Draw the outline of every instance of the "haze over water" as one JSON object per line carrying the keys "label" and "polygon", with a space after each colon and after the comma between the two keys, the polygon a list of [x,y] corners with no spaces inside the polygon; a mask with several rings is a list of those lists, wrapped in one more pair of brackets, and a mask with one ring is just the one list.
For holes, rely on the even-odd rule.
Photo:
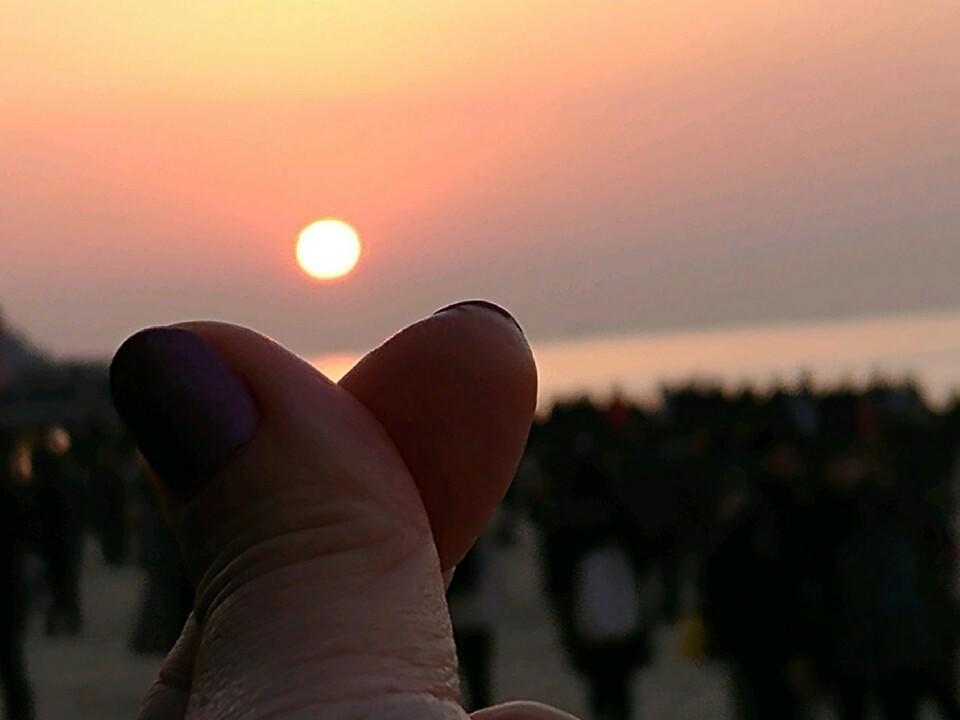
{"label": "haze over water", "polygon": [[[953,311],[787,324],[775,324],[651,334],[626,334],[570,340],[533,343],[540,373],[540,401],[543,406],[555,399],[585,393],[600,397],[609,396],[616,388],[633,397],[649,398],[662,383],[676,383],[693,379],[717,381],[733,387],[749,381],[764,386],[777,382],[793,382],[807,372],[818,385],[847,381],[862,383],[877,375],[893,379],[916,378],[934,403],[946,400],[960,385],[960,311]],[[359,354],[343,353],[317,357],[313,363],[332,378],[339,378],[353,363]]]}

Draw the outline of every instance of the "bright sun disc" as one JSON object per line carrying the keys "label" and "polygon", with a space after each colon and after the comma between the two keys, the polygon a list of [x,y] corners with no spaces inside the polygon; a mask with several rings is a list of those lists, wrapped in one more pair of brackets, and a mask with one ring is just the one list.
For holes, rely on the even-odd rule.
{"label": "bright sun disc", "polygon": [[344,276],[354,268],[361,255],[361,243],[355,230],[345,222],[334,219],[323,219],[310,224],[300,232],[296,247],[296,257],[299,265],[307,274],[319,279],[330,279]]}

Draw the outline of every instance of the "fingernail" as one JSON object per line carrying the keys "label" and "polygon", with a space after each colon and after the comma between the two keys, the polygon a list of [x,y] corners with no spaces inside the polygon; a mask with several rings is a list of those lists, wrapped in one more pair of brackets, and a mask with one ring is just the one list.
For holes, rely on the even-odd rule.
{"label": "fingernail", "polygon": [[492,302],[484,300],[474,299],[454,303],[438,310],[433,314],[437,314],[453,310],[464,310],[473,307],[479,307],[496,313],[512,322],[521,333],[524,334],[523,329],[513,315],[502,307]]}
{"label": "fingernail", "polygon": [[246,386],[211,345],[194,333],[176,328],[154,328],[139,332],[125,341],[115,355],[110,368],[110,381],[114,404],[121,418],[133,434],[144,456],[159,477],[175,492],[185,492],[219,469],[253,436],[259,417],[255,403]]}

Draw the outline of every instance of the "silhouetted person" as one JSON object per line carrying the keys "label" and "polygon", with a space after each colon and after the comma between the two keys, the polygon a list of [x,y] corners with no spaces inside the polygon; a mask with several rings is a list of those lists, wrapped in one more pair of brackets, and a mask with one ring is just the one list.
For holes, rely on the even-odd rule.
{"label": "silhouetted person", "polygon": [[642,604],[642,578],[646,577],[634,536],[612,496],[609,469],[615,465],[609,454],[597,451],[588,435],[580,435],[576,442],[574,459],[554,487],[555,496],[551,522],[555,524],[550,541],[555,544],[553,591],[561,639],[574,667],[586,680],[589,703],[594,720],[627,720],[633,713],[632,683],[637,668],[649,660],[649,618]]}
{"label": "silhouetted person", "polygon": [[960,668],[957,655],[960,642],[960,608],[957,597],[958,558],[960,553],[954,528],[956,510],[953,479],[955,446],[943,427],[923,405],[914,387],[884,388],[884,392],[872,391],[876,401],[889,412],[884,442],[889,465],[894,468],[898,479],[893,500],[910,533],[916,557],[920,589],[930,620],[932,647],[929,664],[922,671],[925,696],[933,700],[941,716],[949,720],[960,720],[960,698],[957,681]]}
{"label": "silhouetted person", "polygon": [[104,438],[96,449],[94,462],[90,472],[90,488],[94,498],[96,510],[95,515],[96,529],[103,558],[107,565],[115,567],[122,565],[126,562],[129,552],[128,509],[128,475],[131,469],[131,452],[124,453],[118,442]]}
{"label": "silhouetted person", "polygon": [[460,669],[466,688],[466,706],[470,711],[485,707],[492,703],[492,672],[495,644],[493,620],[493,584],[498,580],[491,576],[492,551],[490,536],[482,536],[457,567],[447,595]]}
{"label": "silhouetted person", "polygon": [[930,612],[921,589],[916,549],[911,542],[911,533],[904,526],[889,485],[862,449],[853,448],[831,456],[826,468],[829,492],[828,504],[820,515],[828,550],[826,595],[832,631],[827,652],[836,689],[841,720],[859,720],[868,717],[869,707],[874,702],[887,720],[911,720],[917,716],[925,685],[924,672],[930,665],[934,651]]}
{"label": "silhouetted person", "polygon": [[620,533],[610,526],[585,540],[578,565],[573,615],[574,621],[573,657],[576,667],[587,680],[590,709],[595,720],[629,720],[633,714],[632,684],[637,668],[649,660],[649,642],[647,622],[641,602],[641,580],[637,565]]}
{"label": "silhouetted person", "polygon": [[6,715],[9,720],[30,720],[33,716],[33,700],[26,669],[24,653],[24,638],[26,630],[27,610],[22,563],[25,543],[38,540],[39,528],[25,490],[29,477],[23,453],[15,456],[12,437],[0,437],[0,681],[3,687]]}
{"label": "silhouetted person", "polygon": [[32,461],[42,533],[41,544],[51,597],[45,628],[48,635],[78,634],[82,628],[80,586],[86,499],[81,479],[69,456],[70,438],[62,428],[48,428],[41,436]]}
{"label": "silhouetted person", "polygon": [[959,550],[953,527],[951,488],[945,484],[925,498],[918,521],[918,565],[921,589],[930,613],[933,645],[930,665],[924,671],[924,694],[933,699],[941,716],[947,720],[960,720],[960,698],[958,694],[957,678],[960,673],[957,654],[960,641],[960,614],[956,594],[957,563]]}
{"label": "silhouetted person", "polygon": [[804,550],[804,516],[794,489],[800,472],[794,465],[795,448],[787,441],[779,438],[761,438],[758,450],[761,466],[755,471],[732,471],[720,504],[716,538],[704,561],[701,598],[714,652],[725,658],[730,668],[738,717],[742,720],[775,720],[801,717],[805,700],[797,681],[810,665],[811,609],[807,604],[810,570]]}

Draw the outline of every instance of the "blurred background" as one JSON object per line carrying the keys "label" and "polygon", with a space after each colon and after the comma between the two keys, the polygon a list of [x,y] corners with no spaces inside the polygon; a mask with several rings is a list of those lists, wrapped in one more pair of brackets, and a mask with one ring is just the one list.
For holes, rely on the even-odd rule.
{"label": "blurred background", "polygon": [[[144,326],[206,316],[249,325],[279,340],[336,379],[366,350],[403,325],[463,297],[488,297],[508,307],[523,324],[541,369],[540,410],[516,482],[498,518],[463,565],[449,594],[469,706],[521,697],[547,701],[588,718],[960,718],[957,487],[960,411],[960,7],[955,0],[667,2],[293,0],[139,3],[0,0],[0,427],[2,680],[8,718],[130,718],[190,607],[192,591],[153,500],[138,453],[113,414],[105,375],[111,353],[127,335]],[[315,220],[347,222],[357,253],[343,265],[342,234],[306,233]]]}

